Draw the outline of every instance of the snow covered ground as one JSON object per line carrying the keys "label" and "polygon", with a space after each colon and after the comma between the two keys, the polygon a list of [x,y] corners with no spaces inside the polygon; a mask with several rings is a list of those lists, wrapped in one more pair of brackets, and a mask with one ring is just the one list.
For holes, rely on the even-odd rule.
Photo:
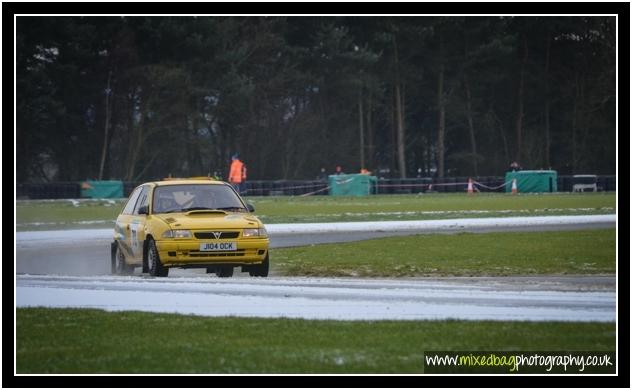
{"label": "snow covered ground", "polygon": [[132,276],[105,276],[91,277],[18,275],[16,282],[16,306],[75,307],[104,309],[110,311],[131,310],[213,316],[269,317],[347,320],[433,320],[437,319],[545,321],[615,321],[614,277],[610,278],[606,286],[586,291],[586,283],[565,283],[563,278],[548,282],[530,278],[480,278],[397,279],[291,278],[247,278],[221,279],[210,277],[155,278]]}
{"label": "snow covered ground", "polygon": [[615,223],[617,215],[610,214],[606,215],[566,216],[511,217],[495,218],[479,218],[432,220],[410,221],[383,221],[361,222],[326,223],[292,224],[283,224],[265,225],[270,234],[288,234],[348,232],[370,232],[393,231],[436,232],[459,230],[466,228],[490,227],[543,226],[567,225],[597,223]]}

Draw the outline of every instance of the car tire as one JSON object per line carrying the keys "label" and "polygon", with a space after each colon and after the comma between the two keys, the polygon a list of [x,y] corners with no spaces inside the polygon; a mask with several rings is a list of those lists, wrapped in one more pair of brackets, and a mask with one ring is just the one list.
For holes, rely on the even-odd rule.
{"label": "car tire", "polygon": [[223,278],[228,277],[232,277],[234,272],[234,267],[230,266],[222,266],[217,268],[215,272],[218,277]]}
{"label": "car tire", "polygon": [[114,260],[113,266],[112,273],[118,275],[128,275],[133,274],[134,266],[128,265],[125,261],[125,256],[121,249],[119,245],[117,244],[115,249]]}
{"label": "car tire", "polygon": [[261,277],[267,277],[269,273],[269,256],[267,253],[266,256],[264,260],[261,264],[252,266],[253,267],[251,271],[249,272],[250,276]]}
{"label": "car tire", "polygon": [[160,259],[158,251],[154,240],[150,239],[147,246],[148,251],[147,254],[147,265],[148,273],[152,276],[163,277],[167,277],[170,269],[166,267],[165,268]]}

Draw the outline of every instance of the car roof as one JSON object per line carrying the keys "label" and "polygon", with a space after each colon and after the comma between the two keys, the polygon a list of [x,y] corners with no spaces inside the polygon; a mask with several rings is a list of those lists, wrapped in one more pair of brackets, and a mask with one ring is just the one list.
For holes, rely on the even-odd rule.
{"label": "car roof", "polygon": [[202,179],[174,179],[170,180],[167,180],[151,182],[157,186],[181,185],[186,184],[196,184],[217,185],[226,185],[225,182],[207,179],[206,180]]}

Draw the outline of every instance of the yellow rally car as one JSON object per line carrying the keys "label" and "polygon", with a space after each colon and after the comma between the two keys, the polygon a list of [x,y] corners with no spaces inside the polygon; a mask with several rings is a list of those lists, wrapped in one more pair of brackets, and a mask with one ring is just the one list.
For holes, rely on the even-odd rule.
{"label": "yellow rally car", "polygon": [[220,277],[231,277],[236,266],[253,276],[267,276],[269,271],[269,240],[264,226],[260,220],[253,215],[254,207],[244,202],[230,184],[221,181],[180,179],[145,183],[135,188],[117,219],[111,249],[112,274],[129,274],[138,266],[153,276],[168,276],[169,268],[206,268],[207,273],[215,273]]}

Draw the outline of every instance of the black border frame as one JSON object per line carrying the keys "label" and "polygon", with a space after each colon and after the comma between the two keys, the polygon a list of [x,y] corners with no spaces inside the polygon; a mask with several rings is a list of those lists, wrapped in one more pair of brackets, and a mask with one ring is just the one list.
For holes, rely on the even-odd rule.
{"label": "black border frame", "polygon": [[[507,3],[434,2],[428,3],[334,3],[330,2],[280,3],[247,2],[243,3],[196,3],[192,2],[174,3],[93,3],[3,2],[2,6],[3,20],[3,56],[5,64],[13,57],[14,14],[61,14],[76,15],[83,14],[170,15],[193,14],[315,14],[319,15],[348,14],[356,15],[457,14],[479,15],[488,14],[532,15],[541,14],[616,14],[618,18],[618,91],[619,129],[629,129],[630,65],[630,2],[523,3]],[[218,387],[339,387],[366,388],[389,387],[528,387],[630,387],[630,318],[629,311],[630,273],[629,252],[622,245],[618,245],[618,370],[618,376],[427,376],[368,376],[364,378],[342,375],[323,376],[319,375],[279,376],[275,375],[221,376],[101,376],[95,381],[92,376],[45,375],[39,376],[16,376],[8,362],[16,360],[8,358],[9,348],[3,348],[5,365],[2,376],[4,387]],[[15,324],[15,312],[9,313],[9,308],[14,307],[14,291],[10,293],[14,283],[14,270],[12,264],[4,261],[4,301],[3,310],[6,319],[12,316]],[[628,243],[629,210],[627,202],[618,203],[617,217],[619,226],[617,232],[619,244]],[[13,101],[13,91],[7,80],[14,80],[14,65],[2,67],[5,84],[2,92],[5,102]],[[629,131],[618,132],[619,149],[628,151],[618,157],[629,156],[629,148],[622,143],[628,141]],[[629,186],[629,171],[618,172],[618,186],[625,191]],[[3,118],[5,129],[13,128],[14,111],[6,109]],[[3,338],[8,346],[15,335],[5,321]],[[9,149],[8,131],[3,133],[4,149]],[[8,248],[2,251],[8,256]]]}

